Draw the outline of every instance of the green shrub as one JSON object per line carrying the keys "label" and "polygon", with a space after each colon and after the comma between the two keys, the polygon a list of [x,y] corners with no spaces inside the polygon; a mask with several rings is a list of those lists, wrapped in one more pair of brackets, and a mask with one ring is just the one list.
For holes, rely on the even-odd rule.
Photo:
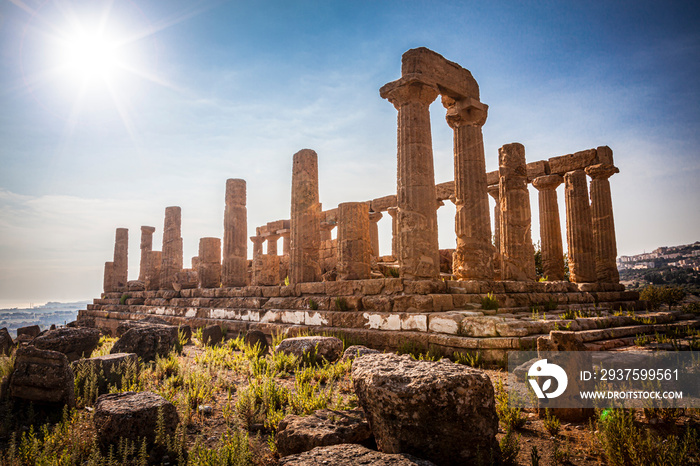
{"label": "green shrub", "polygon": [[347,301],[345,298],[341,297],[336,297],[335,300],[335,304],[336,310],[341,311],[347,311],[348,309]]}
{"label": "green shrub", "polygon": [[127,300],[128,298],[129,300],[130,296],[128,293],[124,293],[120,298],[120,305],[125,305]]}
{"label": "green shrub", "polygon": [[309,307],[309,309],[314,310],[318,310],[318,303],[314,300],[310,298],[308,301]]}
{"label": "green shrub", "polygon": [[510,398],[509,394],[503,384],[502,380],[499,379],[495,385],[495,391],[496,411],[499,419],[505,430],[512,430],[520,428],[525,424],[525,418],[523,417],[521,408],[513,407]]}
{"label": "green shrub", "polygon": [[481,305],[482,303],[482,308],[486,310],[498,310],[499,306],[498,300],[493,296],[493,293],[488,293],[487,296],[483,297],[482,300]]}
{"label": "green shrub", "polygon": [[453,358],[455,359],[455,363],[465,365],[476,368],[482,367],[484,363],[481,352],[479,350],[474,352],[453,352]]}
{"label": "green shrub", "polygon": [[544,426],[546,431],[552,436],[557,436],[559,432],[560,428],[560,422],[558,418],[554,415],[550,409],[545,409],[545,417],[543,421]]}
{"label": "green shrub", "polygon": [[503,465],[508,466],[513,466],[517,465],[517,458],[521,448],[520,443],[521,435],[514,432],[513,430],[509,429],[499,442],[501,450],[502,460]]}

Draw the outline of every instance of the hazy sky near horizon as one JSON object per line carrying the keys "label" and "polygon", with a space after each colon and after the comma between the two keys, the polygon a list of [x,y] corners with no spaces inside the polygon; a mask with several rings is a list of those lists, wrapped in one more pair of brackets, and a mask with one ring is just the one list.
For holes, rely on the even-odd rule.
{"label": "hazy sky near horizon", "polygon": [[[501,2],[443,1],[200,1],[112,0],[73,1],[0,0],[0,241],[0,306],[97,297],[101,293],[104,262],[112,259],[115,228],[130,228],[130,280],[138,276],[140,225],[155,225],[154,249],[160,249],[165,206],[181,205],[185,263],[196,254],[200,236],[222,237],[225,179],[246,178],[249,234],[268,221],[290,217],[291,155],[305,147],[319,154],[320,196],[325,209],[342,202],[366,200],[396,192],[396,109],[378,95],[380,86],[399,78],[401,53],[423,45],[470,70],[480,86],[481,100],[490,106],[484,133],[487,170],[497,169],[497,149],[510,141],[523,143],[529,162],[603,145],[611,146],[620,173],[611,178],[619,254],[636,254],[658,247],[700,241],[700,130],[700,31],[697,27],[700,4],[682,1]],[[453,179],[452,136],[439,100],[431,106],[436,183]],[[441,247],[454,247],[454,207],[449,203],[439,211]],[[102,29],[113,52],[105,59],[90,33]],[[390,227],[387,215],[380,223],[383,253],[390,251]],[[539,239],[536,196],[533,192],[533,240]]]}

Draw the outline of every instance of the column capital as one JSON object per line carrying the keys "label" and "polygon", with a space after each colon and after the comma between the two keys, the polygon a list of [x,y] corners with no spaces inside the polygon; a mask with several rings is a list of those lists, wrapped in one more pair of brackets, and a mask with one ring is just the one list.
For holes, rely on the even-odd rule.
{"label": "column capital", "polygon": [[606,179],[614,174],[619,173],[619,169],[615,166],[604,164],[595,164],[597,165],[592,165],[585,168],[585,173],[593,179]]}
{"label": "column capital", "polygon": [[262,244],[266,239],[265,237],[259,236],[251,236],[250,239],[255,245],[262,245]]}
{"label": "column capital", "polygon": [[500,188],[499,184],[497,184],[493,185],[487,186],[487,191],[490,196],[497,202],[499,201],[500,197]]}
{"label": "column capital", "polygon": [[396,218],[398,211],[398,207],[390,207],[387,209],[387,213],[393,218]]}
{"label": "column capital", "polygon": [[439,94],[438,89],[433,85],[429,83],[421,81],[414,77],[405,77],[384,85],[380,90],[380,96],[386,99],[394,105],[397,109],[403,105],[413,102],[422,103],[429,106],[435,100]]}
{"label": "column capital", "polygon": [[552,190],[556,189],[559,185],[563,183],[564,179],[562,176],[554,174],[556,175],[546,175],[535,178],[532,182],[533,186],[540,191],[545,190]]}
{"label": "column capital", "polygon": [[338,225],[335,221],[323,221],[321,222],[320,223],[320,229],[326,231],[330,231]]}
{"label": "column capital", "polygon": [[151,226],[141,226],[141,232],[144,234],[152,234],[155,232],[156,228]]}
{"label": "column capital", "polygon": [[369,212],[369,219],[370,221],[375,223],[379,221],[383,216],[382,212]]}
{"label": "column capital", "polygon": [[449,126],[453,129],[463,126],[483,126],[487,118],[488,110],[488,106],[474,98],[466,97],[458,100],[446,95],[442,95],[442,103],[446,110],[446,119]]}

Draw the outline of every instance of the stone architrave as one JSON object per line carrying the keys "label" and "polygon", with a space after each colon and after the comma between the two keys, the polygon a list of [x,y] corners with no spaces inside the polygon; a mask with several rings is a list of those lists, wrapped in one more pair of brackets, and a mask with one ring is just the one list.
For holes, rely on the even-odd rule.
{"label": "stone architrave", "polygon": [[173,289],[173,285],[177,280],[177,275],[183,268],[183,241],[181,235],[181,209],[178,205],[165,208],[165,214],[162,249],[162,259],[160,275],[160,288],[167,290]]}
{"label": "stone architrave", "polygon": [[222,284],[226,287],[238,287],[247,285],[247,219],[246,196],[246,182],[242,179],[228,179],[226,183],[223,249],[222,276]]}
{"label": "stone architrave", "polygon": [[152,250],[153,234],[155,231],[155,227],[147,226],[141,226],[140,260],[139,281],[145,281],[147,273],[148,263],[148,253]]}
{"label": "stone architrave", "polygon": [[590,283],[596,281],[596,268],[590,207],[588,197],[587,180],[584,170],[575,170],[564,174],[565,188],[566,218],[568,253],[568,263],[571,281],[575,283]]}
{"label": "stone architrave", "polygon": [[319,200],[318,181],[318,158],[316,152],[305,148],[293,155],[293,163],[291,205],[290,273],[289,278],[291,284],[309,282],[317,282],[321,280],[321,268],[319,252],[320,244],[320,230],[321,208]]}
{"label": "stone architrave", "polygon": [[104,293],[114,292],[114,261],[105,262],[104,270],[103,287]]}
{"label": "stone architrave", "polygon": [[221,275],[222,271],[221,260],[221,240],[218,238],[208,237],[206,238],[201,238],[199,244],[199,261],[197,270],[200,288],[219,288],[221,284]]}
{"label": "stone architrave", "polygon": [[117,292],[126,291],[128,279],[128,229],[124,228],[117,228],[116,232],[114,253],[113,264],[114,262],[113,283],[113,290]]}
{"label": "stone architrave", "polygon": [[338,278],[342,280],[354,280],[370,278],[371,270],[371,249],[370,232],[369,205],[364,202],[347,202],[338,205],[338,247],[339,251],[338,272]]}
{"label": "stone architrave", "polygon": [[532,184],[538,191],[540,233],[541,237],[541,251],[544,277],[550,281],[565,280],[565,269],[558,202],[556,188],[565,180],[559,175],[545,175],[534,179]]}
{"label": "stone architrave", "polygon": [[482,128],[487,116],[487,106],[471,98],[456,100],[443,94],[442,101],[447,110],[446,120],[454,132],[454,155],[455,185],[454,202],[456,209],[455,225],[456,237],[456,247],[453,257],[453,273],[456,278],[465,280],[476,279],[493,279],[493,247],[491,241],[491,232]]}
{"label": "stone architrave", "polygon": [[146,276],[144,281],[146,290],[158,290],[160,286],[160,272],[162,264],[162,251],[149,251],[147,255],[147,262],[148,266]]}
{"label": "stone architrave", "polygon": [[398,111],[397,152],[398,175],[397,180],[397,223],[400,248],[397,251],[401,276],[407,278],[439,278],[439,252],[437,226],[437,206],[429,107],[439,94],[436,86],[422,82],[415,76],[405,77],[381,87],[380,95],[391,102]]}
{"label": "stone architrave", "polygon": [[619,283],[619,274],[616,263],[617,253],[614,220],[609,177],[619,172],[618,167],[602,164],[586,167],[585,171],[591,178],[590,186],[591,214],[593,233],[593,240],[595,247],[596,281],[603,283]]}
{"label": "stone architrave", "polygon": [[501,275],[503,280],[514,280],[518,281],[535,280],[536,276],[531,231],[531,215],[529,194],[527,186],[527,172],[524,145],[517,143],[503,145],[499,150],[499,175],[500,223]]}
{"label": "stone architrave", "polygon": [[399,242],[398,228],[397,221],[397,207],[391,207],[387,209],[387,213],[391,216],[392,220],[392,240],[391,245],[392,255],[394,258],[398,258]]}
{"label": "stone architrave", "polygon": [[379,241],[378,222],[384,215],[380,212],[369,212],[369,230],[372,256],[375,258],[380,255],[379,248]]}

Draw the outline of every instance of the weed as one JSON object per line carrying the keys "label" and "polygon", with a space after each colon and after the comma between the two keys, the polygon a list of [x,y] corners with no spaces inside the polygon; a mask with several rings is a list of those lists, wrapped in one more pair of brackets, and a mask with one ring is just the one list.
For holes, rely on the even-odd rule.
{"label": "weed", "polygon": [[182,355],[185,346],[188,342],[187,336],[182,328],[178,327],[178,337],[173,347],[173,349],[178,355]]}
{"label": "weed", "polygon": [[505,466],[515,466],[517,463],[517,458],[521,448],[520,443],[521,435],[516,433],[512,430],[509,429],[499,443],[501,449],[502,461]]}
{"label": "weed", "polygon": [[454,352],[453,356],[455,360],[455,363],[470,366],[475,368],[479,368],[483,366],[484,362],[480,350],[475,352],[464,352],[466,353],[458,352]]}
{"label": "weed", "polygon": [[248,466],[253,464],[253,454],[250,449],[248,437],[247,433],[239,429],[236,429],[232,431],[228,431],[222,435],[218,446],[214,448],[207,448],[197,441],[189,455],[187,464],[194,466],[207,466],[214,465],[237,466]]}
{"label": "weed", "polygon": [[523,417],[521,408],[513,407],[510,398],[509,394],[503,384],[502,380],[497,380],[495,387],[496,412],[501,423],[506,430],[511,430],[521,428],[525,422],[525,418]]}
{"label": "weed", "polygon": [[539,454],[537,447],[533,445],[531,449],[530,459],[531,461],[531,466],[539,466],[540,457]]}
{"label": "weed", "polygon": [[568,443],[566,443],[566,448],[563,450],[560,449],[560,442],[557,440],[553,441],[552,458],[554,464],[569,464],[569,459],[571,455]]}
{"label": "weed", "polygon": [[129,300],[130,296],[128,293],[125,293],[121,295],[120,300],[120,305],[125,305],[128,298]]}
{"label": "weed", "polygon": [[336,310],[341,311],[346,311],[348,310],[348,306],[347,301],[345,298],[341,297],[336,297],[335,300],[335,306]]}
{"label": "weed", "polygon": [[288,286],[290,285],[290,281],[289,276],[286,276],[283,283],[284,283],[284,286]]}
{"label": "weed", "polygon": [[634,344],[637,346],[644,346],[650,342],[651,340],[649,336],[647,335],[637,335],[634,340]]}
{"label": "weed", "polygon": [[545,417],[543,421],[544,426],[548,433],[552,436],[557,436],[559,432],[560,428],[560,420],[554,415],[550,409],[545,409]]}
{"label": "weed", "polygon": [[311,297],[308,301],[309,309],[314,310],[318,310],[318,303],[314,300]]}
{"label": "weed", "polygon": [[493,293],[488,293],[487,296],[483,297],[481,302],[483,310],[498,310],[499,306],[498,300],[494,297]]}

